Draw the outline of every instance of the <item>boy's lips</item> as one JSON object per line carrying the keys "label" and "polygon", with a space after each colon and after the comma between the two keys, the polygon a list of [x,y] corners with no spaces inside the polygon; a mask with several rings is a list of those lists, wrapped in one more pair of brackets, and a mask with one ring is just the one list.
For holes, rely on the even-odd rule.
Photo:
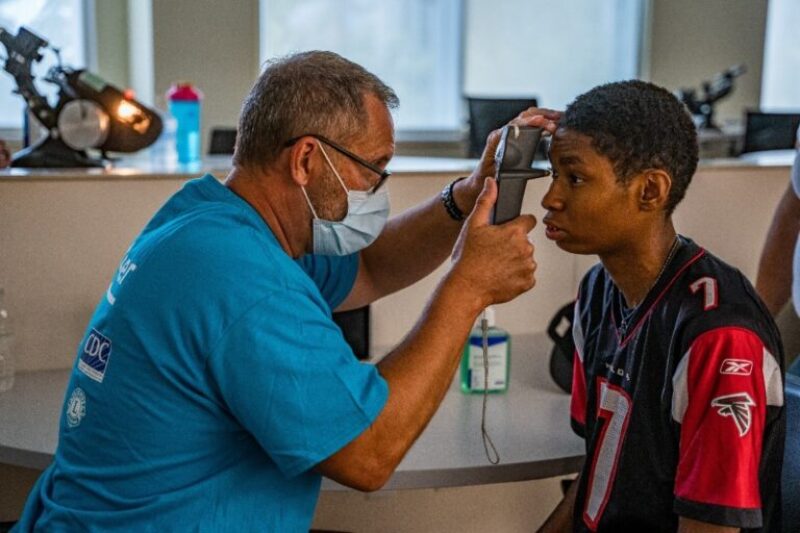
{"label": "boy's lips", "polygon": [[558,240],[564,237],[566,234],[563,229],[556,225],[552,223],[553,222],[546,217],[543,221],[545,228],[545,234],[548,239],[554,240]]}

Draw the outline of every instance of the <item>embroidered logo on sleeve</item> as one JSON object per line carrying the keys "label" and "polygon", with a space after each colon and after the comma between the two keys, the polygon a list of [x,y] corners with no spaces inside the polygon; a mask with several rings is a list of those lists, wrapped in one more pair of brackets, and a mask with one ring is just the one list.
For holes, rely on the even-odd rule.
{"label": "embroidered logo on sleeve", "polygon": [[111,340],[106,337],[94,328],[92,328],[82,348],[78,365],[79,369],[90,378],[102,383],[111,353]]}
{"label": "embroidered logo on sleeve", "polygon": [[67,403],[66,412],[68,427],[77,427],[80,423],[86,413],[86,397],[84,391],[80,388],[76,388],[72,393]]}
{"label": "embroidered logo on sleeve", "polygon": [[755,403],[747,393],[736,393],[715,398],[711,402],[711,407],[716,407],[719,415],[723,417],[731,417],[736,425],[741,438],[749,431],[751,424],[751,407],[755,406]]}
{"label": "embroidered logo on sleeve", "polygon": [[744,376],[752,374],[753,365],[752,361],[741,359],[734,359],[728,358],[723,360],[720,370],[720,374],[736,375],[740,375]]}

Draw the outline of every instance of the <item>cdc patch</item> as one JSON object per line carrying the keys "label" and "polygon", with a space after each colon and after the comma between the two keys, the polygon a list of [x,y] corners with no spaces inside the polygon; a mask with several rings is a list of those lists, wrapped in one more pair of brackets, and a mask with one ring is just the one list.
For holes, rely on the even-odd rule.
{"label": "cdc patch", "polygon": [[111,353],[112,349],[111,341],[97,330],[92,328],[82,347],[78,366],[80,370],[90,378],[102,383]]}

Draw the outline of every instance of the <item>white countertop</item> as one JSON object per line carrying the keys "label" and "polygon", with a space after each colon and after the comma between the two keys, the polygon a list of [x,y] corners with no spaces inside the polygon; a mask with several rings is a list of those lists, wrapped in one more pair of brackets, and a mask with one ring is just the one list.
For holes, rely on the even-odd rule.
{"label": "white countertop", "polygon": [[[187,164],[168,163],[143,156],[137,156],[118,160],[106,168],[45,169],[11,168],[0,170],[0,182],[11,180],[81,180],[101,178],[106,179],[128,179],[132,178],[145,179],[189,179],[208,172],[222,179],[231,169],[231,156],[210,156],[197,163]],[[388,167],[396,176],[435,175],[445,174],[454,176],[467,175],[476,167],[478,159],[397,156],[392,159]],[[736,158],[705,159],[700,161],[699,168],[728,168],[741,169],[771,167],[790,167],[794,159],[795,150],[776,150],[770,151],[749,153]],[[547,163],[537,161],[534,166],[546,167]]]}
{"label": "white countertop", "polygon": [[[551,341],[542,334],[513,336],[510,386],[507,393],[490,395],[487,410],[487,427],[501,458],[500,464],[491,466],[485,455],[480,432],[482,395],[465,395],[459,391],[458,374],[435,416],[400,465],[384,489],[434,488],[539,479],[577,472],[583,460],[584,442],[572,432],[569,422],[569,395],[560,390],[550,379],[548,366]],[[42,470],[51,462],[57,443],[59,417],[69,373],[68,369],[17,374],[13,390],[0,394],[0,462]],[[350,490],[325,478],[322,490]]]}
{"label": "white countertop", "polygon": [[[78,168],[62,169],[28,168],[11,168],[0,170],[0,179],[52,179],[67,180],[101,178],[112,179],[120,179],[136,177],[157,179],[181,177],[188,179],[208,172],[222,179],[230,170],[232,163],[231,156],[210,156],[197,163],[181,164],[156,160],[143,156],[119,159],[105,168]],[[450,173],[460,175],[470,174],[479,161],[474,159],[423,157],[397,156],[392,159],[388,167],[393,174],[402,175]]]}

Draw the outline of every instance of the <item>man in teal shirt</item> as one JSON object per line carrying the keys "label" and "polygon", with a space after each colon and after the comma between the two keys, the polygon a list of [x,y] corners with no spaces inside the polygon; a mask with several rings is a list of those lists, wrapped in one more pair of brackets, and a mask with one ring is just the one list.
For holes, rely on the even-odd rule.
{"label": "man in teal shirt", "polygon": [[[387,222],[386,167],[395,150],[391,108],[398,103],[393,91],[364,69],[332,53],[310,51],[270,63],[242,107],[233,169],[223,185],[210,175],[188,182],[155,215],[128,250],[88,326],[67,389],[56,458],[33,489],[16,530],[233,531],[303,531],[309,528],[323,475],[358,490],[375,491],[385,483],[438,407],[457,367],[461,348],[475,318],[487,305],[507,301],[534,286],[535,264],[527,235],[536,221],[528,214],[499,227],[487,224],[497,186],[481,177],[493,172],[493,157],[487,155],[471,177],[447,187],[442,194]],[[412,332],[376,366],[358,362],[331,318],[331,310],[357,308],[409,285],[434,270],[452,251],[453,261]],[[553,128],[554,113],[529,109],[515,123]],[[487,154],[493,154],[497,134],[490,138]]]}

